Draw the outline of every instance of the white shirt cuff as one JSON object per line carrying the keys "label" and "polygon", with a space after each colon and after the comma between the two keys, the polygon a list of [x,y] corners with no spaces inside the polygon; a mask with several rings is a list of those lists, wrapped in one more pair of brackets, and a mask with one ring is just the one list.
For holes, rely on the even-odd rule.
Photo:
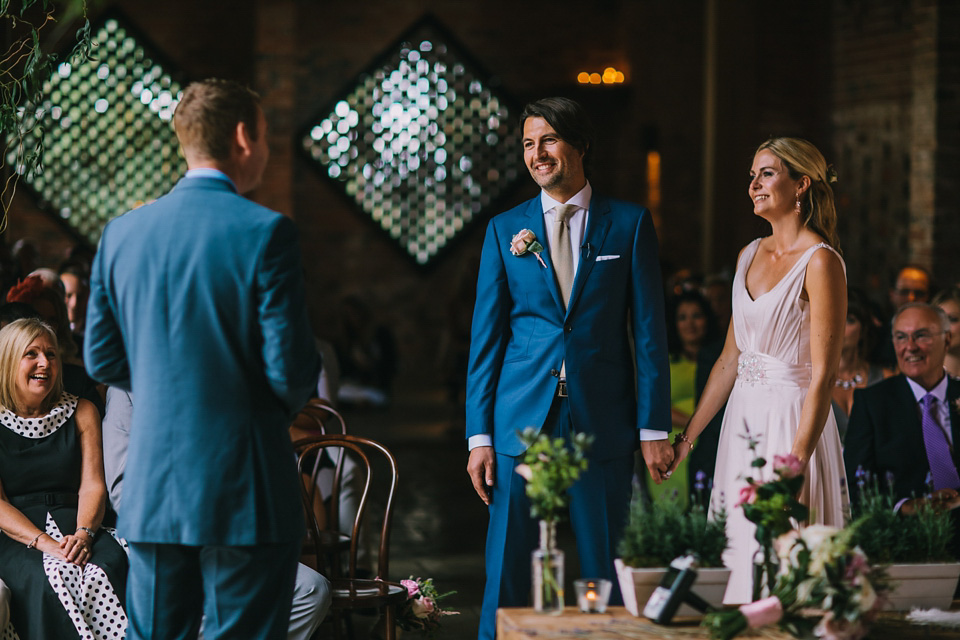
{"label": "white shirt cuff", "polygon": [[652,441],[667,440],[669,436],[669,432],[660,430],[640,429],[639,432],[639,437],[641,441]]}
{"label": "white shirt cuff", "polygon": [[468,438],[468,450],[483,446],[492,446],[492,437],[488,434],[478,434]]}

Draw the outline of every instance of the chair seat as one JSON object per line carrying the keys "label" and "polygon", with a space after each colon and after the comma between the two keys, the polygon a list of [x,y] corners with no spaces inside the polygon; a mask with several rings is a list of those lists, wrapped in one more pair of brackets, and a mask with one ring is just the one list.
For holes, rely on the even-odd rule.
{"label": "chair seat", "polygon": [[407,589],[401,584],[387,581],[368,579],[330,579],[333,609],[353,609],[359,607],[379,607],[402,604],[408,597]]}

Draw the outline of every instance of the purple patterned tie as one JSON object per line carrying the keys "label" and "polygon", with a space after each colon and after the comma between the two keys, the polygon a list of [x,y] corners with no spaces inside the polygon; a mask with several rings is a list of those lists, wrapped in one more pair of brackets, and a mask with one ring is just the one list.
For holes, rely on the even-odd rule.
{"label": "purple patterned tie", "polygon": [[923,405],[921,418],[924,443],[931,472],[934,490],[949,488],[956,489],[960,488],[960,477],[951,456],[950,446],[943,430],[936,421],[936,397],[932,394],[927,394],[921,400]]}

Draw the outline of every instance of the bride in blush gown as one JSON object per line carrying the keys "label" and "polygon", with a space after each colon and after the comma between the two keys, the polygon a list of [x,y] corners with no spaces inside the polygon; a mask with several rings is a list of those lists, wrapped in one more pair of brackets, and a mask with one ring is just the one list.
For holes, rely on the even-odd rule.
{"label": "bride in blush gown", "polygon": [[727,402],[719,441],[712,504],[714,511],[723,503],[728,513],[727,532],[730,544],[723,561],[732,572],[723,603],[738,604],[751,601],[754,555],[759,546],[754,538],[755,528],[734,505],[754,459],[744,436],[747,430],[760,441],[756,453],[768,461],[776,454],[794,453],[804,465],[805,483],[799,499],[811,509],[809,523],[843,526],[846,501],[845,479],[840,440],[831,407],[831,396],[840,356],[846,316],[845,267],[837,249],[835,204],[830,181],[836,178],[819,151],[808,141],[794,138],[774,138],[762,143],[755,154],[748,191],[755,213],[771,224],[772,235],[754,240],[740,252],[732,293],[733,317],[722,353],[712,370],[699,403],[685,430],[676,435],[674,467],[689,454],[694,441],[722,405]]}

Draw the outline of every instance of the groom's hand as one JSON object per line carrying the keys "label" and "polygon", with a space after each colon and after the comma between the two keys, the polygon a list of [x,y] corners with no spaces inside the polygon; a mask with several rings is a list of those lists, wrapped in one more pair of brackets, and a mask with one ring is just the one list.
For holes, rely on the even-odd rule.
{"label": "groom's hand", "polygon": [[487,506],[491,501],[491,490],[494,484],[494,472],[495,458],[492,446],[479,446],[470,451],[467,467],[467,471],[474,487],[480,497]]}
{"label": "groom's hand", "polygon": [[653,481],[659,485],[666,478],[665,474],[673,461],[674,455],[674,450],[668,439],[652,440],[641,441],[641,450],[643,458]]}

